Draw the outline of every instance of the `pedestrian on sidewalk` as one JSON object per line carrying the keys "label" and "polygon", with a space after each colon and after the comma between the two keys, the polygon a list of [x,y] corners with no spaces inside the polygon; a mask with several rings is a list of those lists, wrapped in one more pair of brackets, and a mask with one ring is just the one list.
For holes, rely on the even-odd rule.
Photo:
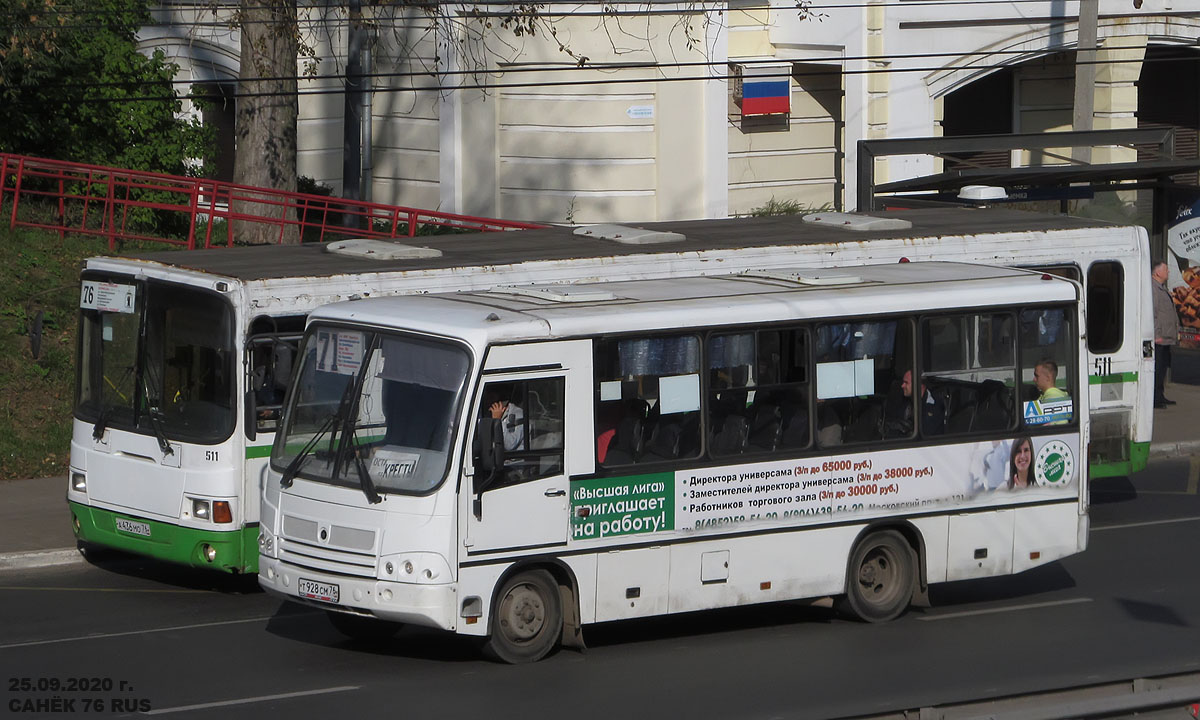
{"label": "pedestrian on sidewalk", "polygon": [[1171,348],[1177,343],[1179,331],[1178,315],[1172,297],[1166,286],[1168,275],[1168,266],[1164,260],[1157,260],[1152,264],[1154,329],[1155,335],[1155,365],[1154,408],[1159,409],[1176,403],[1165,397],[1165,385],[1167,372],[1171,365]]}

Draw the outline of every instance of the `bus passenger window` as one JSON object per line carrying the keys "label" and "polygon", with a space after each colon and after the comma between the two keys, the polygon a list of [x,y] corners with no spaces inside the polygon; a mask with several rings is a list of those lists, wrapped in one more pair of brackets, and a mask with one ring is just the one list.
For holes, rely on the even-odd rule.
{"label": "bus passenger window", "polygon": [[920,374],[926,395],[917,403],[921,409],[920,431],[923,436],[946,434],[952,436],[979,432],[1008,430],[1013,426],[1016,416],[1016,354],[1015,317],[1010,313],[966,314],[929,318],[922,323],[922,366]]}
{"label": "bus passenger window", "polygon": [[782,449],[802,449],[809,445],[807,366],[808,362],[807,333],[800,329],[776,329],[734,334],[713,334],[708,340],[706,357],[709,370],[708,425],[708,453],[715,458],[750,453],[772,452]]}
{"label": "bus passenger window", "polygon": [[1027,426],[1066,424],[1075,420],[1073,397],[1078,397],[1078,390],[1072,383],[1076,371],[1075,346],[1069,313],[1060,307],[1021,311],[1019,318],[1019,341],[1021,364],[1022,404],[1022,417]]}
{"label": "bus passenger window", "polygon": [[829,324],[817,326],[814,345],[817,391],[818,446],[831,446],[841,442],[850,443],[868,442],[884,438],[885,419],[884,414],[889,393],[900,392],[905,371],[913,367],[912,320],[895,320]]}
{"label": "bus passenger window", "polygon": [[595,405],[597,461],[604,467],[696,457],[700,451],[700,340],[691,334],[599,340],[595,345],[596,400]]}

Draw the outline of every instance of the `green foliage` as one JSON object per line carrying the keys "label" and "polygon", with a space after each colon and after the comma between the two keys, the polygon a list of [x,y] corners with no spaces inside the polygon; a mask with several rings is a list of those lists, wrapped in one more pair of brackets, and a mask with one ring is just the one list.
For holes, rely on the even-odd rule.
{"label": "green foliage", "polygon": [[778,200],[773,197],[765,204],[752,209],[743,215],[754,217],[785,215],[805,215],[817,212],[826,212],[832,209],[831,205],[827,203],[819,207],[807,206],[797,200],[792,199]]}
{"label": "green foliage", "polygon": [[139,26],[150,20],[146,0],[0,0],[0,123],[0,151],[175,174],[188,174],[195,160],[211,159],[213,145],[211,134],[198,121],[176,118],[182,104],[175,98],[171,82],[178,68],[157,51],[150,57],[137,52],[135,34]]}
{"label": "green foliage", "polygon": [[[5,390],[0,396],[0,480],[66,474],[72,428],[76,328],[80,262],[87,257],[109,253],[105,244],[93,238],[67,235],[64,239],[52,232],[0,229],[0,386]],[[36,359],[31,350],[30,334],[39,311],[43,317],[40,350]],[[168,249],[160,244],[146,245],[130,242],[125,249],[130,253]]]}

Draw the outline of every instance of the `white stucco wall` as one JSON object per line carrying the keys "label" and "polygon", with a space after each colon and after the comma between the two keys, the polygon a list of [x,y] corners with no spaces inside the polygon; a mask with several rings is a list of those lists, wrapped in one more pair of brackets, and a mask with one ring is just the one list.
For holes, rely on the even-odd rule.
{"label": "white stucco wall", "polygon": [[[723,11],[696,25],[701,42],[688,48],[677,16],[658,14],[606,26],[595,17],[563,17],[558,40],[605,69],[561,70],[573,63],[547,35],[499,37],[509,53],[462,60],[450,45],[436,46],[434,29],[419,16],[382,26],[372,59],[374,73],[477,68],[479,58],[493,71],[480,76],[378,76],[372,100],[371,197],[378,201],[477,214],[552,221],[625,221],[711,217],[745,211],[772,198],[853,208],[857,141],[867,138],[941,135],[942,102],[949,93],[996,70],[1061,50],[1073,58],[1078,1],[959,3],[819,2],[816,17],[801,18],[792,0],[736,0],[709,6]],[[1136,125],[1136,70],[1145,44],[1193,43],[1200,35],[1200,20],[1179,0],[1147,0],[1136,11],[1128,0],[1100,0],[1099,38],[1108,49],[1132,45],[1124,71],[1098,83],[1096,127]],[[728,61],[787,61],[812,81],[792,80],[793,113],[779,132],[744,133],[724,75]],[[1016,76],[1014,130],[1061,130],[1070,117],[1071,63],[1024,65]],[[341,189],[341,94],[301,96],[300,172]],[[236,71],[236,32],[184,28],[189,19],[179,15],[181,28],[148,28],[142,45],[164,47],[196,79]],[[924,156],[881,159],[876,179],[896,180],[936,172],[935,160]],[[340,71],[345,24],[336,24],[317,41],[321,74]],[[460,77],[508,87],[447,90]],[[707,80],[705,66],[617,67],[616,63],[711,63]],[[305,81],[307,90],[337,89],[339,80]],[[684,8],[682,4],[654,3],[655,11]],[[569,11],[578,5],[552,5],[550,11]],[[644,2],[622,6],[623,10],[644,10]],[[558,85],[568,76],[581,84]]]}

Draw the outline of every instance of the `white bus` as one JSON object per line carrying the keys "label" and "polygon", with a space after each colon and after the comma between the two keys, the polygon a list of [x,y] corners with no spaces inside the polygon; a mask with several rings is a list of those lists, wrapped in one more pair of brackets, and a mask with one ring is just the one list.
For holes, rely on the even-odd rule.
{"label": "white bus", "polygon": [[650,224],[642,228],[606,226],[419,238],[412,247],[374,241],[158,253],[138,258],[92,258],[82,268],[77,389],[68,491],[72,522],[81,545],[110,547],[176,562],[234,572],[256,571],[260,489],[295,349],[307,313],[323,304],[356,297],[480,289],[496,285],[726,274],[757,267],[876,263],[938,259],[1046,268],[1083,282],[1088,299],[1088,395],[1092,410],[1092,473],[1125,474],[1144,466],[1150,435],[1153,359],[1143,347],[1152,342],[1147,241],[1141,228],[1006,210],[956,208],[857,215],[749,218]]}
{"label": "white bus", "polygon": [[862,620],[887,621],[923,599],[930,583],[1017,573],[1084,550],[1088,535],[1086,362],[1080,285],[1045,273],[958,263],[897,263],[850,268],[775,269],[725,276],[495,289],[491,291],[375,299],[330,305],[312,313],[263,494],[259,582],[270,594],[324,608],[344,632],[380,635],[408,623],[488,638],[490,652],[507,662],[536,661],[562,642],[579,645],[584,624],[753,603],[839,595]]}

